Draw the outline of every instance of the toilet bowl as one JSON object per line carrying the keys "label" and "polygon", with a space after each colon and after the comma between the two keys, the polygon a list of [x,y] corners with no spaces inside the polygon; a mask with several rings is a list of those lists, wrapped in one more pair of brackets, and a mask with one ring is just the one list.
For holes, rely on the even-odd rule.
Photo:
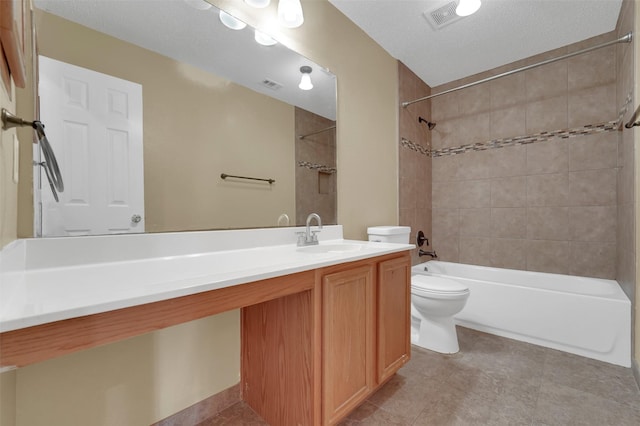
{"label": "toilet bowl", "polygon": [[459,352],[459,346],[453,316],[463,309],[470,294],[469,289],[461,283],[449,279],[424,275],[412,275],[411,280],[411,343],[426,349],[447,354]]}

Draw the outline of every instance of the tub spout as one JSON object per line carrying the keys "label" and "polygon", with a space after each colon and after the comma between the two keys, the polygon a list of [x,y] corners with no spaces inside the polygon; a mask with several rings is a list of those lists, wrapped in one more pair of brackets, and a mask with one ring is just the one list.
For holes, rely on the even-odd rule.
{"label": "tub spout", "polygon": [[438,258],[437,254],[435,250],[431,251],[427,251],[420,249],[418,253],[419,256],[429,256],[434,259],[436,259]]}

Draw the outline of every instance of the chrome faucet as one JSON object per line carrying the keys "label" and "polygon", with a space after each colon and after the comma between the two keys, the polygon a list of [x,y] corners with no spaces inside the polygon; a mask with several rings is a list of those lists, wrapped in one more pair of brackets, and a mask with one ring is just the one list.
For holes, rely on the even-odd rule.
{"label": "chrome faucet", "polygon": [[[296,232],[298,237],[297,246],[318,245],[317,233],[322,229],[322,224],[320,216],[316,213],[312,213],[307,216],[306,222],[306,228],[305,232]],[[314,231],[311,231],[311,221],[315,218],[318,225],[318,230]]]}

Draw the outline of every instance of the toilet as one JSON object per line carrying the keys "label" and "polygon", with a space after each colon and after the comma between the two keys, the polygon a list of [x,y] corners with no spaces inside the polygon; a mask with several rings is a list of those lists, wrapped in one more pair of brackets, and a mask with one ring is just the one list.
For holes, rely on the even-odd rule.
{"label": "toilet", "polygon": [[441,353],[450,354],[459,352],[459,345],[453,316],[464,308],[470,293],[468,287],[454,280],[438,277],[418,274],[411,277],[411,343],[426,349]]}
{"label": "toilet", "polygon": [[[454,280],[438,277],[418,274],[411,277],[411,343],[418,346],[437,352],[450,354],[459,352],[459,346],[453,316],[463,309],[469,296],[469,288]],[[369,241],[388,242],[409,244],[410,227],[404,226],[377,226],[368,228]]]}

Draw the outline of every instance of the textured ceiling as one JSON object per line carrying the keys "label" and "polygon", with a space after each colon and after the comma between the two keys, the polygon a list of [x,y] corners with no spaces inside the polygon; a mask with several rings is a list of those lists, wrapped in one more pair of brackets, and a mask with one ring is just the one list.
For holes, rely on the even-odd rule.
{"label": "textured ceiling", "polygon": [[452,2],[445,0],[328,0],[379,44],[392,56],[405,64],[426,83],[433,87],[557,48],[615,30],[622,0],[482,0],[480,11],[435,30],[426,20],[422,13]]}

